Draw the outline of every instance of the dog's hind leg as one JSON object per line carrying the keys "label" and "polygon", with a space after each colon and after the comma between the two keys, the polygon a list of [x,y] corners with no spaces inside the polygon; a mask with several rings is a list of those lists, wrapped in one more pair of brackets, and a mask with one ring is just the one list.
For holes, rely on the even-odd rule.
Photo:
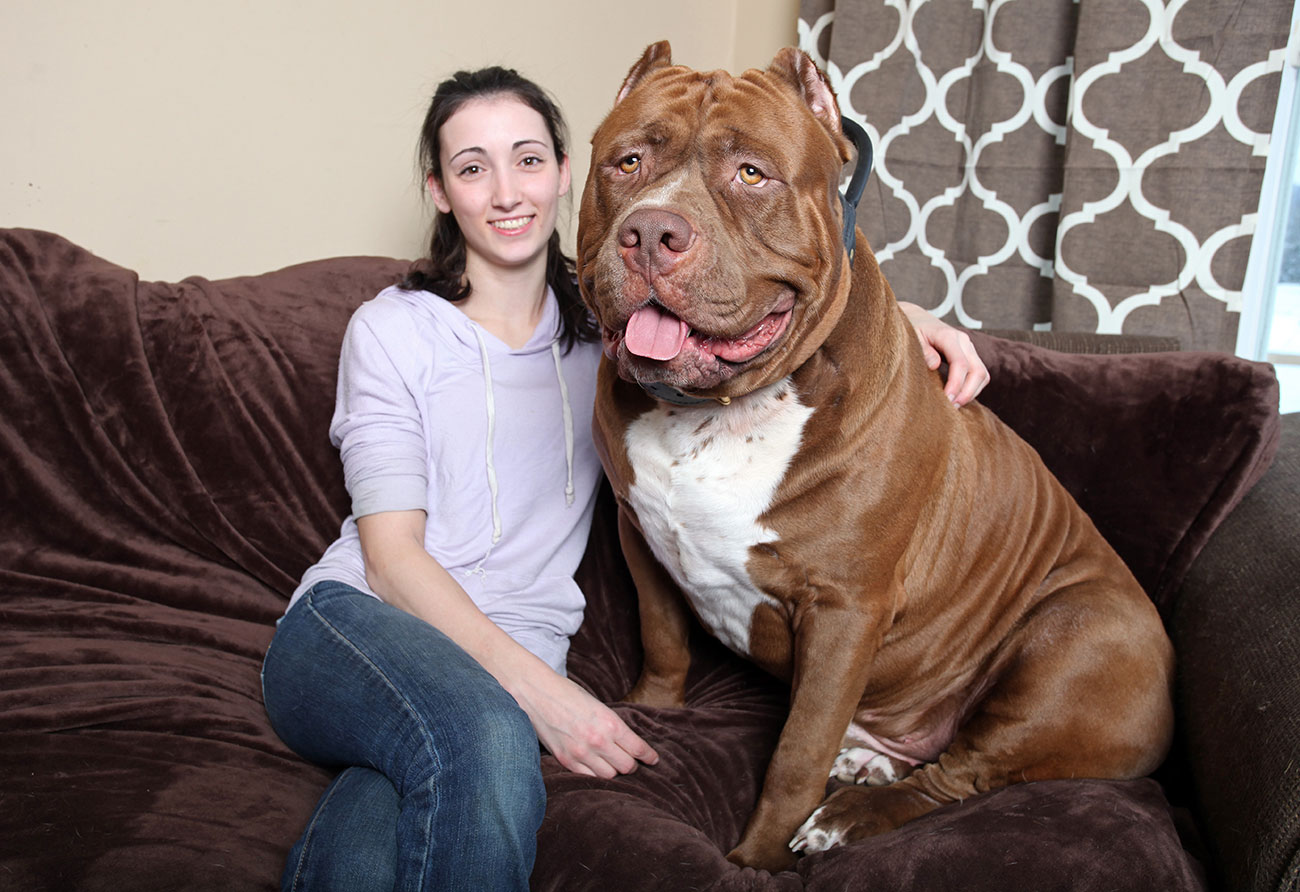
{"label": "dog's hind leg", "polygon": [[898,782],[878,787],[853,786],[837,790],[816,810],[790,843],[793,850],[811,852],[889,831],[942,805],[1019,782],[1056,778],[1133,778],[1154,771],[1167,750],[1172,732],[1172,650],[1155,610],[1146,598],[1095,583],[1079,583],[1042,601],[1000,650],[993,665],[997,678],[936,762],[923,765]]}

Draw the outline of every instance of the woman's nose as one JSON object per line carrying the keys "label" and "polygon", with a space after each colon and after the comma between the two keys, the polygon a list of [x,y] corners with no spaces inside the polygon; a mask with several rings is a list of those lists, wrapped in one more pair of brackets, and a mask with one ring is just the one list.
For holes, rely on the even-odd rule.
{"label": "woman's nose", "polygon": [[492,198],[494,205],[501,208],[508,209],[518,204],[520,200],[520,192],[518,184],[513,172],[507,170],[494,175]]}

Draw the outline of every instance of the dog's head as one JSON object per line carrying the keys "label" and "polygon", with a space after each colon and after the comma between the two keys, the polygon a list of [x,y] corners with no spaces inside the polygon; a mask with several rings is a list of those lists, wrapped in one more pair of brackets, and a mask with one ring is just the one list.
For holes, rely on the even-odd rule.
{"label": "dog's head", "polygon": [[790,47],[781,51],[767,70],[750,70],[737,77],[673,66],[668,43],[649,46],[620,89],[615,106],[594,134],[591,168],[583,196],[578,234],[578,272],[583,296],[601,325],[606,352],[626,380],[647,384],[659,383],[698,397],[735,397],[780,379],[808,359],[835,325],[847,299],[850,280],[838,186],[851,148],[841,129],[837,102],[824,76],[807,55]]}

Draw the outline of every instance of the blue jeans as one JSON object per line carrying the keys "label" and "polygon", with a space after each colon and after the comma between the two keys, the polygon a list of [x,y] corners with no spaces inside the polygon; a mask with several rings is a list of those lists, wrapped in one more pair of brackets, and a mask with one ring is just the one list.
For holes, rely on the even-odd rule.
{"label": "blue jeans", "polygon": [[425,621],[341,583],[326,582],[309,589],[279,623],[262,668],[263,695],[273,728],[286,744],[310,762],[344,769],[325,791],[300,840],[293,847],[281,881],[284,890],[526,890],[545,804],[538,740],[525,713],[499,683],[460,647]]}

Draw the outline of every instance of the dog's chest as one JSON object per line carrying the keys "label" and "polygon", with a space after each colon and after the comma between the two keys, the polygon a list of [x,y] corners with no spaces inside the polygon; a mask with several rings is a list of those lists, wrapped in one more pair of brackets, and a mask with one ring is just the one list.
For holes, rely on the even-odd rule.
{"label": "dog's chest", "polygon": [[801,404],[790,382],[784,380],[724,406],[673,408],[662,406],[637,418],[627,429],[625,446],[636,475],[628,497],[654,554],[686,594],[698,616],[716,637],[741,654],[750,655],[750,620],[759,603],[774,603],[751,578],[747,566],[752,546],[777,540],[778,534],[760,522],[800,445],[803,429],[813,410]]}

